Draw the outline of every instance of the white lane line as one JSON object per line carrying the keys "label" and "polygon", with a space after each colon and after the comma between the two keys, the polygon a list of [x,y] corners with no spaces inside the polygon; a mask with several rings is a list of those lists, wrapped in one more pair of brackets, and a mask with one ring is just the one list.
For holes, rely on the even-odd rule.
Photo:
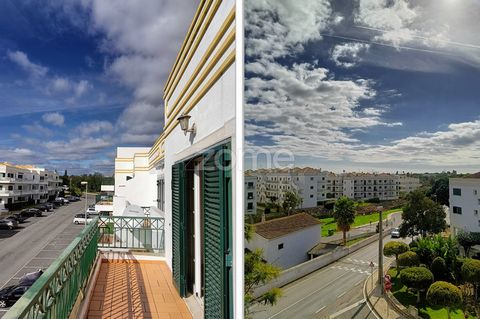
{"label": "white lane line", "polygon": [[321,311],[327,307],[325,306],[322,307],[315,312],[315,314],[317,314]]}
{"label": "white lane line", "polygon": [[347,292],[346,290],[345,292],[344,292],[337,296],[337,300],[338,299],[344,296]]}
{"label": "white lane line", "polygon": [[361,304],[366,302],[365,298],[356,302],[351,305],[346,307],[331,315],[330,316],[329,318],[333,319],[334,318],[356,307]]}
{"label": "white lane line", "polygon": [[364,279],[363,279],[359,281],[353,286],[356,286],[364,282]]}
{"label": "white lane line", "polygon": [[285,308],[273,315],[268,318],[269,319],[273,318],[277,316],[287,310],[294,306],[300,302],[313,295],[322,290],[323,290],[331,284],[349,273],[345,273],[341,275],[328,283],[322,287],[316,290],[304,297],[300,299],[294,303]]}

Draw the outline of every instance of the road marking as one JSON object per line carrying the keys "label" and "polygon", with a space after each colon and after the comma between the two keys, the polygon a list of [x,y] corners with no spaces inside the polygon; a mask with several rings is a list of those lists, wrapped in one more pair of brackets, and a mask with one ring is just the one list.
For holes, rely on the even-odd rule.
{"label": "road marking", "polygon": [[344,291],[344,292],[337,296],[337,300],[338,299],[344,296],[347,292],[348,291]]}
{"label": "road marking", "polygon": [[315,312],[315,314],[317,314],[321,311],[327,307],[325,306],[322,307]]}
{"label": "road marking", "polygon": [[320,291],[323,290],[328,286],[342,277],[348,274],[349,273],[344,273],[344,274],[336,278],[325,285],[321,288],[318,289],[314,291],[308,295],[300,299],[294,303],[285,308],[273,315],[268,318],[269,319],[273,318],[277,316],[287,310],[294,306],[300,302],[311,296]]}
{"label": "road marking", "polygon": [[360,305],[361,304],[366,302],[365,298],[356,302],[351,305],[346,307],[331,315],[330,316],[329,318],[332,319],[354,308]]}
{"label": "road marking", "polygon": [[359,281],[353,286],[356,286],[364,282],[364,279],[363,279]]}

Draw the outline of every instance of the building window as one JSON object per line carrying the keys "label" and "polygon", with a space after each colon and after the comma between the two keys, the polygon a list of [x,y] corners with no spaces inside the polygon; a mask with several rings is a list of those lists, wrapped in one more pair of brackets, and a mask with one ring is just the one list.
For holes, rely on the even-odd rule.
{"label": "building window", "polygon": [[247,185],[248,188],[251,189],[254,187],[254,183],[252,182],[248,182]]}
{"label": "building window", "polygon": [[157,208],[161,210],[162,211],[164,211],[165,199],[165,184],[163,179],[159,180],[157,180]]}
{"label": "building window", "polygon": [[475,196],[476,195],[478,194],[478,191],[476,190],[473,191]]}
{"label": "building window", "polygon": [[253,199],[253,192],[249,192],[247,196],[248,199]]}
{"label": "building window", "polygon": [[315,188],[312,186],[310,186],[310,189],[313,190]]}
{"label": "building window", "polygon": [[278,244],[278,250],[280,250],[284,248],[284,244],[282,243],[280,244]]}
{"label": "building window", "polygon": [[462,209],[461,207],[453,206],[453,213],[456,214],[462,214]]}
{"label": "building window", "polygon": [[23,190],[21,189],[23,188],[20,184],[17,189],[19,190]]}
{"label": "building window", "polygon": [[474,210],[474,215],[477,216],[478,214],[478,210]]}
{"label": "building window", "polygon": [[312,193],[310,196],[310,198],[313,198],[314,197]]}
{"label": "building window", "polygon": [[453,188],[453,195],[457,196],[461,196],[461,188]]}
{"label": "building window", "polygon": [[247,209],[249,210],[253,210],[253,204],[254,203],[250,202],[248,203],[247,204]]}
{"label": "building window", "polygon": [[310,177],[310,180],[313,181],[314,179],[314,177]]}

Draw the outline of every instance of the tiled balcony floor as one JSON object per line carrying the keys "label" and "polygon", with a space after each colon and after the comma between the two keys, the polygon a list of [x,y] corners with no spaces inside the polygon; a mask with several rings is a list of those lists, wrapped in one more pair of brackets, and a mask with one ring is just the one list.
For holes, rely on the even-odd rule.
{"label": "tiled balcony floor", "polygon": [[180,318],[192,318],[190,313],[184,301],[178,294],[173,285],[170,271],[164,261],[137,260],[103,260],[88,310],[88,319],[111,318],[163,318],[167,319]]}

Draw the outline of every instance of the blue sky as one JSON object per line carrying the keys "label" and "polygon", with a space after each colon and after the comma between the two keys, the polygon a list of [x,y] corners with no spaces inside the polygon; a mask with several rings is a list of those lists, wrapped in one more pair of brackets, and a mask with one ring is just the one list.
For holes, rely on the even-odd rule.
{"label": "blue sky", "polygon": [[66,168],[72,174],[99,171],[106,174],[113,173],[115,146],[147,146],[152,144],[163,128],[163,86],[197,6],[190,1],[164,1],[146,0],[134,2],[126,1],[78,0],[56,1],[25,0],[20,1],[0,1],[0,132],[0,160],[23,164],[35,164],[62,171]]}
{"label": "blue sky", "polygon": [[[480,36],[477,31],[480,27],[476,14],[480,11],[480,2],[447,0],[429,1],[382,0],[322,1],[265,0],[261,1],[247,1],[246,45],[246,142],[251,154],[257,152],[274,154],[280,150],[294,156],[293,165],[318,167],[335,171],[439,171],[455,169],[464,172],[480,172],[480,92],[478,84],[480,77]],[[252,167],[256,165],[247,154],[246,167]],[[266,166],[264,155],[257,163]]]}

